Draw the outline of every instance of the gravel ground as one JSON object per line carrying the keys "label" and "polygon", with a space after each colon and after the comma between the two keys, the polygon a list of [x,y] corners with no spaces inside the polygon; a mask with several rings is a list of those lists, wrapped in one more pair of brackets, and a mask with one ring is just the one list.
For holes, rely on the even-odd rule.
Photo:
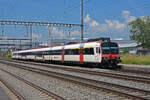
{"label": "gravel ground", "polygon": [[95,92],[94,90],[86,88],[87,87],[82,87],[78,85],[56,79],[51,77],[46,77],[48,76],[41,75],[27,71],[16,68],[6,66],[1,64],[0,66],[4,66],[2,68],[9,71],[10,72],[12,72],[20,76],[25,79],[34,83],[41,87],[45,88],[45,89],[57,94],[58,95],[63,97],[68,100],[119,100],[122,98],[118,98],[110,96],[109,95],[109,94],[102,92]]}
{"label": "gravel ground", "polygon": [[[40,68],[43,69],[53,71],[67,74],[72,75],[78,76],[86,78],[93,79],[106,82],[117,84],[126,86],[130,87],[139,88],[137,89],[142,89],[150,91],[150,84],[147,84],[135,82],[123,80],[112,78],[101,76],[103,77],[95,75],[90,75],[79,73],[66,71],[62,70],[59,70],[55,69],[57,70],[53,69],[44,67],[32,65],[27,65],[30,67]],[[115,72],[116,74],[116,71],[107,70],[103,69],[100,69],[97,71],[101,72],[99,71],[106,72],[112,72],[110,73]]]}
{"label": "gravel ground", "polygon": [[17,93],[21,93],[23,97],[27,100],[52,100],[52,98],[50,97],[47,96],[49,95],[46,95],[37,90],[38,89],[33,88],[30,86],[21,81],[10,75],[5,72],[4,72],[0,70],[0,77],[5,81],[12,87],[17,91],[19,92]]}

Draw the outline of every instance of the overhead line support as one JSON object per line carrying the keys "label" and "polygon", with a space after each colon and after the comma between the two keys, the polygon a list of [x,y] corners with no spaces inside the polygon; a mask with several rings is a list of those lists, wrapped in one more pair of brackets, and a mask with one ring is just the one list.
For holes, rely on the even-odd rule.
{"label": "overhead line support", "polygon": [[64,26],[69,27],[69,26],[73,27],[71,26],[82,26],[79,24],[74,24],[60,23],[55,23],[41,22],[32,22],[18,21],[0,21],[0,24],[9,25],[23,25],[36,26],[46,26],[50,25],[56,27],[54,26],[58,27],[61,26],[59,27]]}
{"label": "overhead line support", "polygon": [[83,38],[84,38],[83,36],[84,32],[83,34],[84,29],[83,16],[83,0],[81,0],[81,42],[83,42]]}

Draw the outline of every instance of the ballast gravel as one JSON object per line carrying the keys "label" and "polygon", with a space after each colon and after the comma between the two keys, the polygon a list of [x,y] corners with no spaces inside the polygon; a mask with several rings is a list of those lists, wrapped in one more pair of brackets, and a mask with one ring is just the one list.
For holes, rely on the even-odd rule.
{"label": "ballast gravel", "polygon": [[47,96],[49,95],[43,94],[41,92],[34,88],[19,80],[3,71],[0,70],[0,76],[4,81],[8,83],[10,87],[14,88],[16,92],[17,91],[19,94],[20,92],[22,96],[27,100],[52,100],[52,97]]}
{"label": "ballast gravel", "polygon": [[[142,77],[150,78],[150,75],[148,74],[143,74],[139,73],[141,74],[137,73],[127,72],[112,70],[105,69],[95,68],[91,68],[84,66],[85,67],[73,66],[63,65],[51,64],[41,63],[44,65],[52,66],[61,67],[68,68],[66,67],[77,69],[85,69],[91,71],[103,72],[110,73],[118,74],[127,75],[133,76]],[[27,62],[33,64],[31,63],[35,64],[34,63],[38,64],[35,62]],[[26,62],[24,61],[19,61],[22,62]],[[40,66],[40,63],[39,64]]]}
{"label": "ballast gravel", "polygon": [[[135,88],[140,89],[146,90],[150,91],[150,84],[145,84],[143,83],[130,81],[118,79],[107,77],[95,75],[91,75],[80,73],[67,71],[55,69],[53,69],[49,67],[49,68],[41,66],[32,65],[26,64],[21,64],[29,67],[30,67],[42,69],[51,71],[58,72],[70,75],[78,76],[91,79],[102,81],[110,83],[118,84],[121,85]],[[102,69],[97,70],[100,72],[106,72],[113,73],[113,71]],[[116,72],[115,70],[114,73]],[[60,66],[59,64],[58,66]],[[120,71],[119,73],[121,73]]]}
{"label": "ballast gravel", "polygon": [[79,85],[73,84],[69,82],[64,81],[50,77],[46,76],[31,72],[17,68],[11,67],[6,65],[0,64],[1,68],[3,68],[3,69],[15,74],[41,87],[58,95],[66,99],[67,100],[120,100],[121,98],[110,96],[107,95],[107,93],[101,92],[95,92],[94,90],[84,87],[83,87]]}

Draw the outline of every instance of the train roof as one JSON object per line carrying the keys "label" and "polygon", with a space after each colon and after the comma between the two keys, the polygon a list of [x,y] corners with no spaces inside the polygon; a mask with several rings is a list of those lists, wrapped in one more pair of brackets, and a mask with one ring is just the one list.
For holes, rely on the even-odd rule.
{"label": "train roof", "polygon": [[101,38],[89,39],[88,38],[87,42],[97,41],[106,42],[110,42],[111,41],[110,38],[102,37]]}
{"label": "train roof", "polygon": [[[18,53],[31,52],[43,51],[54,50],[59,50],[60,49],[61,51],[62,48],[67,49],[76,48],[80,48],[81,44],[80,46],[81,43],[77,43],[75,44],[69,44],[62,46],[50,46],[39,48],[27,49],[25,50],[15,51],[12,53]],[[98,45],[96,44],[102,42],[100,41],[90,41],[92,42],[87,42],[83,43],[83,47],[92,47]]]}
{"label": "train roof", "polygon": [[[63,46],[47,46],[47,47],[42,47],[42,48],[33,48],[33,49],[26,49],[26,50],[14,51],[13,53],[23,53],[23,52],[36,52],[36,51],[47,51],[47,50],[51,50],[53,48],[54,50],[56,47],[57,49],[62,49],[64,47],[64,49],[69,49],[69,48],[79,48],[81,43],[76,43],[76,44],[68,44]],[[86,42],[82,44],[87,44],[88,43],[88,44],[92,44],[93,45],[94,43],[98,43],[98,41]],[[64,46],[65,46],[65,47]]]}

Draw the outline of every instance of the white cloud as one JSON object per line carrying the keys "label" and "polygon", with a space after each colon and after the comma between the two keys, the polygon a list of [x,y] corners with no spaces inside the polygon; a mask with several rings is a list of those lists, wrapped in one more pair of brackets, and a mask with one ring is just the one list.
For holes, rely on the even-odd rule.
{"label": "white cloud", "polygon": [[91,27],[95,27],[99,25],[99,23],[94,20],[88,25]]}
{"label": "white cloud", "polygon": [[[84,21],[86,25],[86,32],[84,34],[88,33],[90,36],[90,33],[92,37],[92,34],[97,34],[94,36],[99,36],[97,35],[105,33],[104,34],[105,36],[105,34],[107,35],[111,33],[112,34],[116,34],[116,36],[120,36],[120,35],[125,33],[129,33],[128,28],[128,22],[130,22],[136,19],[136,17],[135,16],[131,16],[130,13],[130,11],[125,10],[123,11],[122,12],[122,16],[124,19],[124,21],[116,20],[105,19],[103,23],[101,23],[97,20],[95,20],[91,18],[90,14],[87,14],[84,20]],[[51,30],[51,34],[53,34],[61,37],[65,37],[66,36],[63,36],[67,34],[63,32],[63,30],[56,27],[55,27]],[[71,31],[70,34],[73,35],[79,35],[81,32],[77,30],[73,30],[75,31]],[[124,36],[123,34],[122,36]]]}
{"label": "white cloud", "polygon": [[128,24],[130,22],[136,20],[136,17],[134,16],[130,16],[130,11],[125,10],[123,11],[122,12],[122,16]]}
{"label": "white cloud", "polygon": [[110,40],[125,40],[122,38],[113,38]]}
{"label": "white cloud", "polygon": [[127,21],[127,22],[131,22],[137,19],[136,18],[135,16],[130,16]]}
{"label": "white cloud", "polygon": [[124,30],[126,26],[125,24],[120,22],[117,20],[106,20],[108,19],[104,20],[104,23],[99,23],[95,20],[94,20],[89,17],[90,21],[90,22],[87,23],[89,33],[93,32],[91,33],[95,32],[93,33],[102,32],[107,32],[111,33],[114,32],[118,33],[124,31]]}
{"label": "white cloud", "polygon": [[106,24],[108,29],[113,30],[115,29],[116,31],[116,29],[121,30],[123,30],[125,28],[125,24],[120,22],[117,20],[105,20]]}
{"label": "white cloud", "polygon": [[90,16],[91,15],[87,14],[84,21],[85,23],[89,23],[90,21]]}
{"label": "white cloud", "polygon": [[117,33],[121,34],[119,33],[123,34],[121,33],[127,33],[127,29],[128,23],[135,20],[137,18],[134,16],[130,16],[130,11],[125,10],[123,11],[122,12],[122,16],[124,19],[125,20],[121,22],[120,20],[110,20],[106,19],[105,18],[104,23],[100,23],[97,21],[91,18],[89,14],[86,15],[85,20],[85,24],[88,26],[87,33],[115,33],[115,34]]}
{"label": "white cloud", "polygon": [[59,36],[56,38],[60,37],[62,37],[60,38],[64,37],[65,34],[64,34],[63,30],[60,30],[56,27],[54,27],[53,29],[52,27],[51,34]]}
{"label": "white cloud", "polygon": [[123,11],[122,12],[122,17],[126,19],[129,17],[130,13],[130,11],[125,10]]}

